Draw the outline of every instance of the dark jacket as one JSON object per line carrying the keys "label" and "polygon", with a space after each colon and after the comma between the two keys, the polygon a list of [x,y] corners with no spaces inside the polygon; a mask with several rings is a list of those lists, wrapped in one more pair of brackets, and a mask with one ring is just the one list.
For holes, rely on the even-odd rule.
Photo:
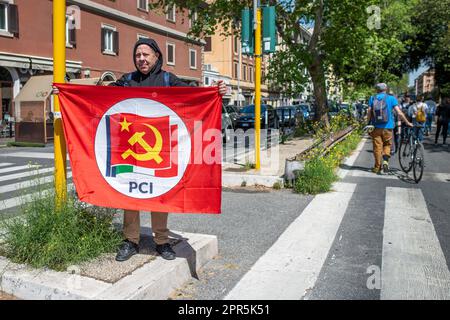
{"label": "dark jacket", "polygon": [[[108,85],[111,86],[121,86],[140,87],[149,86],[147,87],[161,86],[161,87],[165,86],[164,75],[165,71],[162,70],[163,56],[161,51],[156,42],[152,39],[141,39],[136,42],[133,51],[133,61],[136,67],[136,71],[129,73],[125,74],[118,80]],[[159,53],[159,58],[157,62],[147,75],[140,73],[135,63],[135,54],[137,47],[142,44],[146,44],[155,51]],[[169,72],[167,72],[169,75],[169,86],[189,86],[173,74]]]}
{"label": "dark jacket", "polygon": [[443,103],[444,104],[439,105],[436,110],[436,116],[438,117],[438,121],[441,122],[448,122],[450,119],[450,105],[447,104],[447,105]]}

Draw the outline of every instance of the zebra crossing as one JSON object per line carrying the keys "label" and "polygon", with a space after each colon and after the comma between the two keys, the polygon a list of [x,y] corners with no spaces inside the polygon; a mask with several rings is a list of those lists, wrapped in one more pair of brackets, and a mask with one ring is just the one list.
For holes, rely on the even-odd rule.
{"label": "zebra crossing", "polygon": [[[256,263],[251,268],[227,295],[224,300],[280,300],[323,299],[313,294],[324,264],[333,265],[333,243],[342,240],[342,232],[338,232],[339,226],[344,223],[343,219],[355,191],[356,183],[336,183],[334,192],[316,196],[302,213]],[[386,187],[386,191],[382,239],[381,265],[372,265],[361,269],[363,281],[359,284],[366,290],[379,290],[379,298],[385,300],[404,300],[427,299],[450,300],[450,272],[440,243],[421,190],[417,188]]]}
{"label": "zebra crossing", "polygon": [[[2,212],[19,206],[33,199],[33,196],[37,195],[36,188],[43,187],[41,188],[47,189],[51,187],[48,185],[54,181],[54,167],[50,167],[40,164],[29,164],[25,165],[12,162],[0,162],[0,220],[2,215]],[[47,159],[48,154],[38,154],[39,158]],[[72,173],[69,169],[67,173],[68,180],[72,177]],[[30,157],[29,152],[27,157]]]}
{"label": "zebra crossing", "polygon": [[[450,201],[447,195],[450,190],[450,174],[441,163],[449,158],[437,158],[438,153],[428,153],[429,165],[420,184],[411,183],[407,174],[395,169],[399,165],[393,160],[391,174],[377,175],[369,171],[373,162],[370,141],[364,139],[354,155],[349,158],[338,173],[342,181],[334,185],[333,192],[317,195],[269,249],[263,254],[225,296],[226,300],[254,299],[261,300],[304,300],[341,299],[421,300],[427,299],[450,300],[450,239],[449,235],[450,225]],[[448,172],[432,172],[430,168],[444,170]]]}

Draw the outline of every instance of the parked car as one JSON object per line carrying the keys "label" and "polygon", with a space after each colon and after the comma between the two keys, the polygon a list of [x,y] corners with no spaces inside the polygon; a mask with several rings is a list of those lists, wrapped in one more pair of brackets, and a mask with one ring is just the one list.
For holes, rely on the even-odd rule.
{"label": "parked car", "polygon": [[230,116],[226,110],[226,108],[223,104],[222,106],[222,139],[224,143],[229,142],[231,138],[228,130],[232,130],[235,128],[234,127],[231,116]]}
{"label": "parked car", "polygon": [[295,126],[296,122],[296,117],[297,111],[296,106],[284,106],[276,108],[276,112],[279,120],[279,125],[281,126],[288,127]]}
{"label": "parked car", "polygon": [[[265,104],[261,104],[261,115],[260,113],[261,128],[279,128],[278,117],[276,113],[274,108],[270,105]],[[254,128],[255,116],[255,105],[249,105],[242,108],[239,116],[236,123],[236,128],[241,128],[245,130],[250,128]]]}
{"label": "parked car", "polygon": [[295,106],[298,114],[299,112],[302,116],[304,120],[308,120],[311,119],[312,109],[310,105],[308,104],[300,104]]}
{"label": "parked car", "polygon": [[230,117],[233,123],[233,126],[235,126],[240,113],[239,108],[233,105],[228,105],[224,107],[226,111]]}

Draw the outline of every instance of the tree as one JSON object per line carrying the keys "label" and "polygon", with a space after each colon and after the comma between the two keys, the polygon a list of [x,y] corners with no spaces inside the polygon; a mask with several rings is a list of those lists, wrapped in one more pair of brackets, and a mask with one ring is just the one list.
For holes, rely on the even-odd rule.
{"label": "tree", "polygon": [[406,67],[413,69],[417,69],[423,62],[430,67],[435,69],[435,75],[437,84],[442,91],[446,91],[450,95],[450,0],[420,0],[417,5],[415,10],[412,15],[412,22],[415,27],[414,32],[407,37],[408,46],[408,50],[404,57]]}
{"label": "tree", "polygon": [[[272,55],[268,78],[274,85],[290,94],[297,93],[308,80],[304,73],[305,68],[311,77],[316,105],[316,120],[323,121],[328,127],[326,76],[330,70],[345,83],[352,83],[357,87],[371,85],[378,79],[395,79],[402,75],[399,59],[405,48],[398,37],[403,31],[394,23],[398,12],[403,13],[401,5],[405,5],[406,0],[385,0],[389,9],[382,14],[391,14],[392,23],[385,26],[392,30],[378,31],[377,25],[381,17],[375,5],[380,1],[372,0],[268,0],[262,3],[275,6],[277,14],[277,27],[284,49]],[[223,36],[237,31],[238,18],[243,7],[252,7],[253,0],[211,0],[206,6],[204,0],[155,0],[151,6],[162,8],[174,4],[183,8],[197,8],[198,17],[191,31],[191,35],[198,37],[202,35],[214,33],[218,25],[223,27]],[[305,25],[311,25],[313,29],[309,40],[304,42]],[[367,10],[374,7],[375,11]]]}

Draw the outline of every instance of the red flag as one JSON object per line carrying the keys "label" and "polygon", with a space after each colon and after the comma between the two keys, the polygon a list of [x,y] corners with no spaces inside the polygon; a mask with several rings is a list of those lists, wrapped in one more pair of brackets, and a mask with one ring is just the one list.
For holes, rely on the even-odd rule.
{"label": "red flag", "polygon": [[216,88],[200,88],[184,87],[138,88],[108,87],[62,84],[55,84],[58,88],[64,129],[73,173],[73,180],[80,200],[100,206],[137,210],[188,213],[220,213],[221,207],[221,98]]}

